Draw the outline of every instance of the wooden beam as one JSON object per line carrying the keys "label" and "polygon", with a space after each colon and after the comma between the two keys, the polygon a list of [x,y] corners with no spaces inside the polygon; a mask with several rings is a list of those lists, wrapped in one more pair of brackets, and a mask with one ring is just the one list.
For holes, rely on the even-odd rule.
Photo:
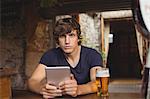
{"label": "wooden beam", "polygon": [[101,21],[100,25],[101,37],[101,49],[103,60],[103,67],[106,67],[106,59],[105,54],[106,56],[105,52],[106,54],[105,49],[105,43],[104,39],[105,41],[104,34],[104,19],[102,15],[100,17],[100,23]]}
{"label": "wooden beam", "polygon": [[43,17],[48,18],[52,16],[59,15],[64,15],[74,13],[84,13],[93,11],[96,12],[110,11],[117,10],[124,10],[131,9],[131,0],[89,0],[85,1],[87,0],[82,0],[82,2],[76,1],[72,2],[72,3],[70,2],[66,3],[62,0],[59,5],[52,7],[44,8],[40,8],[40,12]]}
{"label": "wooden beam", "polygon": [[130,10],[120,10],[118,11],[111,11],[101,12],[102,15],[104,19],[108,19],[117,18],[127,18],[132,17],[132,11]]}

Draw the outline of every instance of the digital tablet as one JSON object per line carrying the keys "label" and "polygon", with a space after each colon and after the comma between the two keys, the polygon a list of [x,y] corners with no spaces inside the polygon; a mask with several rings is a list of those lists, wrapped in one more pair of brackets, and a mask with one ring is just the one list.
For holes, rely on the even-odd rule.
{"label": "digital tablet", "polygon": [[55,85],[56,86],[58,86],[59,82],[63,81],[64,80],[70,79],[70,67],[68,66],[59,66],[55,67],[47,67],[45,68],[46,72],[46,77],[47,83],[51,83]]}

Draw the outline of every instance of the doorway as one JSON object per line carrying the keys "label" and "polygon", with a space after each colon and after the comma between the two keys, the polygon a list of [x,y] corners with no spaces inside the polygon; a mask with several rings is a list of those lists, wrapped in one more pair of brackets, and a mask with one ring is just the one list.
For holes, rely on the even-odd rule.
{"label": "doorway", "polygon": [[138,47],[136,37],[136,33],[134,25],[134,22],[131,20],[121,20],[117,21],[111,21],[110,24],[110,31],[112,35],[113,33],[113,43],[111,43],[109,47],[108,58],[107,66],[110,68],[110,72],[111,78],[115,79],[124,78],[141,78],[141,72],[142,66],[140,62],[140,59],[138,51]]}

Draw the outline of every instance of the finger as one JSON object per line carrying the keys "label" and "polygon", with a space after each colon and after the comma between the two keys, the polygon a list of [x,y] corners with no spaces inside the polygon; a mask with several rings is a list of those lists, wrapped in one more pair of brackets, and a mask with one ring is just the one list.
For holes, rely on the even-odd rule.
{"label": "finger", "polygon": [[43,98],[47,99],[52,98],[54,98],[58,96],[62,96],[62,94],[53,95],[55,94],[51,95],[43,95]]}
{"label": "finger", "polygon": [[56,96],[54,97],[58,96],[62,96],[62,93],[55,93],[51,94],[51,96]]}
{"label": "finger", "polygon": [[70,83],[66,82],[64,82],[64,84],[60,86],[59,87],[60,91],[61,90],[68,88],[77,88],[77,83],[73,81],[68,82]]}
{"label": "finger", "polygon": [[56,90],[58,88],[56,86],[48,84],[46,84],[45,88],[47,89],[51,89]]}
{"label": "finger", "polygon": [[54,96],[43,95],[43,98],[45,99],[54,98]]}
{"label": "finger", "polygon": [[46,92],[51,94],[52,93],[62,93],[62,90],[58,89],[46,89],[44,86],[42,89],[42,92]]}
{"label": "finger", "polygon": [[66,85],[65,84],[64,80],[63,82],[62,80],[59,84],[59,87]]}
{"label": "finger", "polygon": [[62,90],[72,85],[64,83],[60,85],[59,88],[61,90]]}
{"label": "finger", "polygon": [[71,80],[64,80],[66,81],[62,81],[59,83],[59,87],[63,86],[67,84],[72,84],[74,82]]}
{"label": "finger", "polygon": [[66,84],[63,86],[61,87],[68,88],[77,88],[77,84],[71,83],[70,84]]}
{"label": "finger", "polygon": [[43,92],[43,96],[46,97],[51,97],[62,96],[62,93],[56,93],[58,92],[54,93],[49,92],[51,93],[47,92]]}
{"label": "finger", "polygon": [[61,91],[68,92],[76,91],[78,89],[75,87],[71,88],[66,88]]}
{"label": "finger", "polygon": [[76,94],[76,91],[69,91],[65,93],[69,95]]}
{"label": "finger", "polygon": [[53,81],[49,81],[47,84],[51,85],[56,86],[56,83]]}
{"label": "finger", "polygon": [[74,87],[67,87],[69,88],[65,87],[61,89],[63,94],[64,92],[65,94],[69,92],[77,92],[77,87],[76,86]]}
{"label": "finger", "polygon": [[62,90],[49,90],[46,92],[54,94],[53,93],[59,94],[62,93]]}
{"label": "finger", "polygon": [[43,98],[47,99],[52,98],[56,97],[54,96],[53,96],[50,94],[46,92],[43,92]]}
{"label": "finger", "polygon": [[45,96],[49,96],[51,94],[47,92],[43,92],[41,93]]}

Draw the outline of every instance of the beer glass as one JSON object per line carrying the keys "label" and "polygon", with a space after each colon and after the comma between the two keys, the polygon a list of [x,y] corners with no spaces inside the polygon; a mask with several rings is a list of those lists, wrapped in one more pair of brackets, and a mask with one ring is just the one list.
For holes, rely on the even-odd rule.
{"label": "beer glass", "polygon": [[110,76],[109,73],[109,69],[107,68],[103,68],[99,70],[97,70],[96,75],[96,83],[98,88],[97,95],[100,96],[108,96],[108,90],[109,76]]}

